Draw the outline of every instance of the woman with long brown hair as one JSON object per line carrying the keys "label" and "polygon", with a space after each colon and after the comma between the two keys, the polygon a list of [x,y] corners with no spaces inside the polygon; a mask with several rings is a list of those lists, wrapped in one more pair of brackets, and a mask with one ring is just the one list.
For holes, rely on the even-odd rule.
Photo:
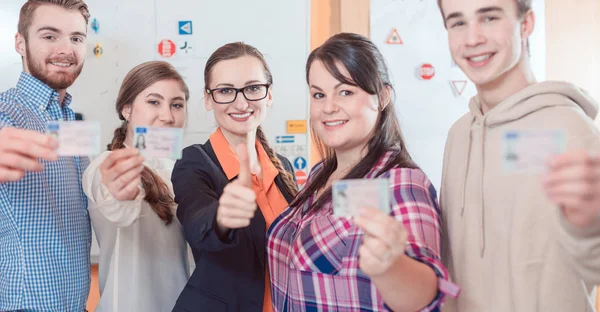
{"label": "woman with long brown hair", "polygon": [[192,249],[196,265],[195,270],[177,301],[174,311],[271,311],[270,287],[266,260],[265,233],[271,223],[296,195],[297,189],[290,161],[272,151],[260,126],[272,102],[273,79],[264,57],[255,47],[239,42],[223,45],[209,57],[204,71],[205,83],[205,108],[213,111],[218,127],[205,144],[198,144],[184,149],[182,159],[176,163],[172,177],[176,201],[178,205],[177,216],[183,225],[186,238]]}
{"label": "woman with long brown hair", "polygon": [[83,187],[89,201],[89,213],[100,248],[99,271],[101,299],[95,311],[127,311],[162,312],[171,310],[189,275],[187,248],[181,225],[174,216],[176,210],[170,177],[175,162],[171,159],[153,158],[144,159],[133,146],[133,126],[183,127],[187,118],[188,89],[182,78],[172,66],[165,62],[154,61],[141,64],[132,69],[123,80],[116,102],[116,111],[123,124],[116,130],[107,151],[94,160],[83,175]]}
{"label": "woman with long brown hair", "polygon": [[[268,233],[268,255],[272,284],[272,298],[275,311],[438,311],[442,296],[437,284],[445,285],[447,274],[440,260],[440,244],[441,222],[435,189],[426,176],[412,160],[404,142],[394,109],[392,98],[393,91],[385,61],[375,45],[365,37],[355,34],[342,33],[332,37],[310,54],[306,67],[306,76],[311,95],[310,110],[311,127],[324,160],[315,166],[303,190],[290,207],[274,221]],[[389,214],[372,207],[361,207],[361,214],[350,217],[333,216],[332,187],[333,181],[347,179],[385,179],[389,185]]]}

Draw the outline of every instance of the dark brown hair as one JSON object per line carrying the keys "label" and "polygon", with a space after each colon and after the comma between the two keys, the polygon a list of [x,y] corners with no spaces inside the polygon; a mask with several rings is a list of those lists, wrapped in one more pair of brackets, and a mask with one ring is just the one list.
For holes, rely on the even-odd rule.
{"label": "dark brown hair", "polygon": [[[265,76],[269,85],[273,83],[272,75],[267,63],[263,55],[259,50],[252,46],[241,42],[232,42],[224,45],[217,49],[209,58],[206,63],[204,72],[205,90],[210,89],[209,85],[211,80],[211,72],[214,66],[221,61],[235,59],[245,56],[252,56],[259,60],[262,64]],[[284,182],[286,191],[294,197],[297,193],[297,186],[292,174],[285,170],[279,158],[270,146],[266,137],[260,126],[259,126],[256,133],[256,138],[261,144],[271,161],[278,171]]]}
{"label": "dark brown hair", "polygon": [[[144,90],[153,84],[160,81],[167,80],[173,80],[178,81],[184,94],[187,102],[189,99],[189,90],[182,77],[169,63],[161,61],[150,61],[139,65],[133,68],[125,77],[120,88],[116,102],[116,110],[120,118],[123,122],[121,126],[114,131],[114,136],[111,143],[108,146],[108,150],[113,150],[120,149],[125,147],[124,142],[127,136],[128,122],[122,114],[123,108],[127,105],[132,105],[136,97]],[[146,195],[144,199],[164,223],[168,225],[172,222],[173,216],[171,209],[175,203],[170,191],[166,184],[151,168],[145,167],[142,173],[142,185]]]}
{"label": "dark brown hair", "polygon": [[84,18],[87,26],[90,15],[87,4],[81,0],[29,0],[21,7],[20,14],[18,25],[18,33],[22,35],[27,41],[28,37],[28,32],[31,25],[33,21],[33,17],[36,10],[39,6],[47,4],[59,6],[67,10],[78,10]]}
{"label": "dark brown hair", "polygon": [[[384,92],[386,88],[392,89],[387,66],[382,55],[375,45],[368,39],[361,35],[350,33],[340,33],[328,39],[325,43],[310,54],[306,66],[306,80],[310,86],[309,75],[312,64],[316,61],[321,61],[332,76],[342,83],[358,87],[372,95],[378,95],[380,113],[366,146],[368,150],[366,156],[357,164],[341,179],[361,179],[372,170],[385,152],[394,152],[388,164],[379,172],[378,176],[393,168],[417,168],[408,151],[401,131],[392,100],[388,103],[384,103]],[[313,138],[323,159],[321,169],[304,188],[292,204],[297,209],[302,209],[302,207],[314,193],[323,188],[332,174],[337,168],[337,159],[334,150],[325,146],[322,140],[312,131]],[[307,211],[315,211],[321,209],[325,203],[331,199],[331,187],[328,187],[318,200],[312,203]],[[349,72],[350,77],[344,76],[337,66],[342,66]]]}

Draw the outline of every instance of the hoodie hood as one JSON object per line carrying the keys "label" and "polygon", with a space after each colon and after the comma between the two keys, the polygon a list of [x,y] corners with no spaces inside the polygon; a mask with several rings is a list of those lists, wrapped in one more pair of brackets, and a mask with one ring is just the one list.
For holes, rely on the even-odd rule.
{"label": "hoodie hood", "polygon": [[481,111],[481,104],[478,96],[473,97],[469,104],[469,109],[476,119],[486,119],[485,126],[491,127],[517,120],[529,114],[545,108],[559,106],[579,106],[590,118],[595,119],[598,112],[598,103],[586,92],[582,89],[572,84],[563,82],[553,81],[547,81],[531,85],[504,100],[491,110],[484,116]]}
{"label": "hoodie hood", "polygon": [[[466,189],[468,170],[471,159],[471,153],[481,153],[482,160],[485,152],[486,133],[488,129],[518,120],[530,114],[549,107],[565,106],[580,107],[593,121],[598,113],[598,103],[582,89],[572,84],[562,82],[548,81],[531,85],[509,97],[490,110],[486,114],[482,114],[481,103],[478,96],[473,97],[468,105],[472,116],[471,121],[471,130],[475,124],[481,127],[482,135],[481,151],[472,151],[472,131],[469,131],[467,158],[467,163],[463,177],[462,189],[461,218],[464,213],[466,202]],[[479,220],[480,242],[480,254],[482,258],[485,251],[485,204],[483,195],[484,183],[483,173],[481,176],[481,202],[479,206],[481,210],[481,220]],[[484,172],[484,165],[482,161],[482,167],[480,172]]]}

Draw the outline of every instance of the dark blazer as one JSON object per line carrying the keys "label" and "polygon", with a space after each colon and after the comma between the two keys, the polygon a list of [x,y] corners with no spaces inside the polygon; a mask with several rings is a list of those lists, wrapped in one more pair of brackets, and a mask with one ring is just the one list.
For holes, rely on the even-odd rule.
{"label": "dark blazer", "polygon": [[[178,205],[177,216],[183,226],[186,239],[192,249],[196,267],[187,284],[180,295],[173,310],[177,312],[189,311],[234,312],[262,311],[265,283],[265,271],[267,267],[266,250],[266,225],[264,217],[258,208],[248,227],[231,231],[229,237],[224,240],[220,239],[215,232],[218,201],[228,181],[209,141],[202,145],[194,145],[184,149],[182,159],[176,162],[172,175],[175,200]],[[275,179],[275,183],[289,204],[294,197],[285,190],[283,179],[279,174]],[[278,154],[278,156],[286,170],[293,173],[293,169],[288,159]]]}

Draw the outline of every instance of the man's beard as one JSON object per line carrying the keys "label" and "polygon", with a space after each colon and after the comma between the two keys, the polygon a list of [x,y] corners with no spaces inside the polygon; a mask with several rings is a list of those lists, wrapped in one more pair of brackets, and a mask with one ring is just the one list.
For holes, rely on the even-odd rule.
{"label": "man's beard", "polygon": [[[66,89],[71,86],[82,71],[83,64],[78,65],[74,56],[70,56],[59,58],[45,59],[43,64],[36,63],[31,57],[31,53],[27,53],[26,58],[28,68],[31,75],[53,89],[58,90]],[[75,70],[75,72],[55,72],[49,73],[44,66],[52,62],[59,63],[64,62],[74,64],[71,66],[78,66]]]}

